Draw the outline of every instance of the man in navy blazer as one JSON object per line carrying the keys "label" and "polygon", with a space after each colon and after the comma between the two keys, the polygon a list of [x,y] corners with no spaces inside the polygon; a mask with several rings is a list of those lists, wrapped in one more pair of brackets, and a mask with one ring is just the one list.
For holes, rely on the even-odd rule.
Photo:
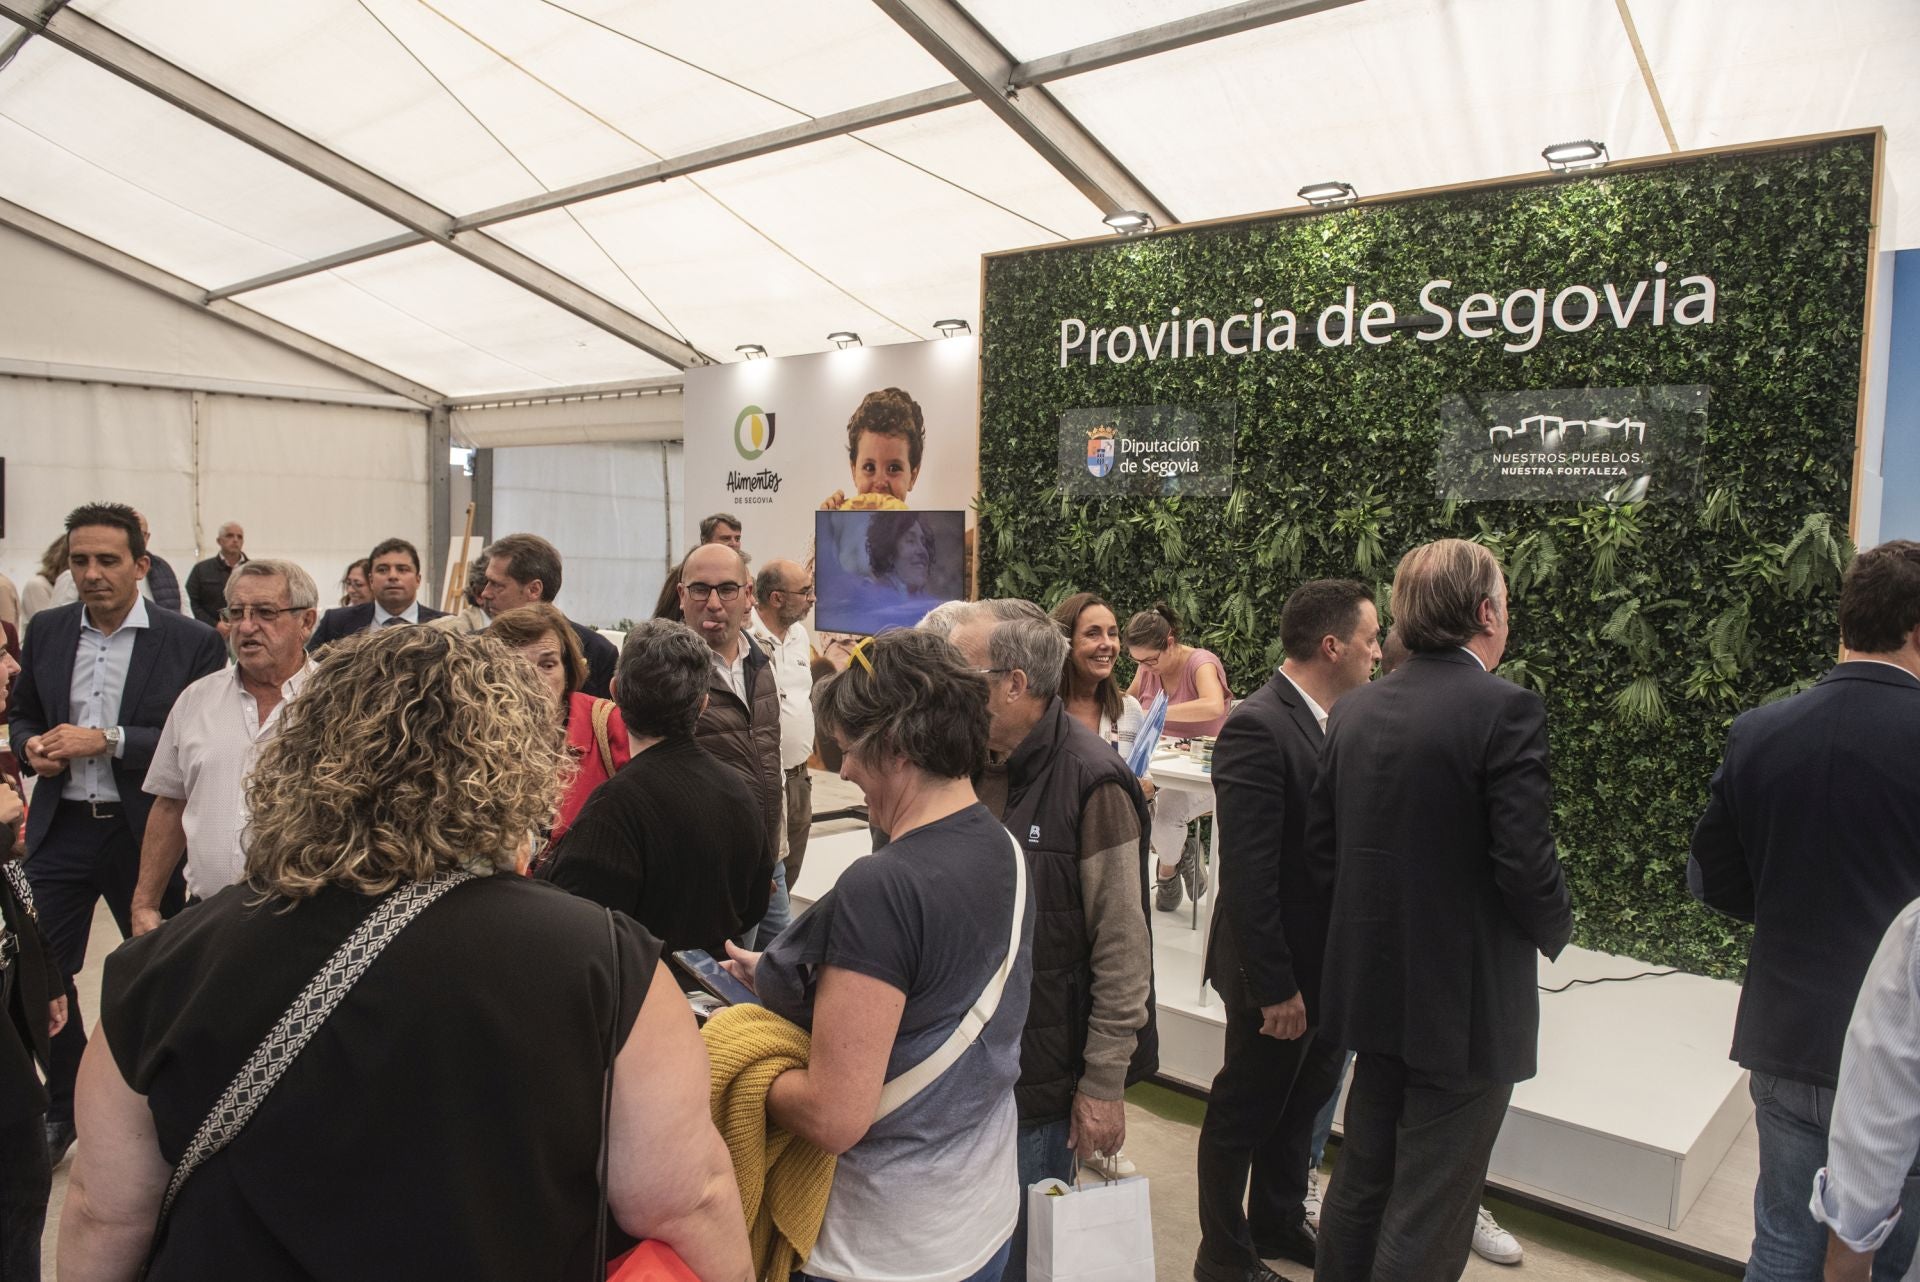
{"label": "man in navy blazer", "polygon": [[[66,520],[69,562],[82,601],[42,611],[31,620],[9,709],[10,739],[24,767],[38,777],[29,815],[26,869],[49,948],[65,977],[71,1017],[51,1046],[47,1132],[52,1160],[57,1163],[73,1140],[73,1084],[86,1039],[72,978],[82,968],[96,902],[104,896],[124,937],[130,933],[130,909],[150,799],[142,790],[146,769],[173,704],[184,687],[225,665],[226,649],[216,631],[177,612],[148,607],[139,590],[149,562],[138,515],[123,505],[99,502],[78,508]],[[163,911],[177,910],[185,893],[178,879],[163,902]]]}
{"label": "man in navy blazer", "polygon": [[374,600],[360,604],[329,609],[323,615],[305,646],[310,653],[338,639],[388,626],[425,622],[442,617],[443,613],[417,601],[421,578],[419,552],[408,540],[391,537],[377,545],[368,558],[367,578]]}
{"label": "man in navy blazer", "polygon": [[[1920,543],[1896,540],[1856,555],[1843,580],[1838,619],[1847,657],[1807,692],[1745,712],[1735,720],[1692,843],[1687,881],[1698,899],[1755,927],[1730,1056],[1749,1070],[1761,1151],[1749,1280],[1819,1277],[1827,1255],[1827,1232],[1808,1211],[1815,1174],[1826,1162],[1827,1129],[1850,1014],[1878,943],[1893,919],[1920,891]],[[1875,1255],[1873,1277],[1902,1277],[1920,1234],[1919,1170],[1909,1177],[1903,1215]]]}
{"label": "man in navy blazer", "polygon": [[1379,621],[1371,589],[1353,580],[1320,580],[1302,585],[1287,598],[1279,623],[1285,660],[1269,681],[1235,708],[1219,734],[1212,769],[1219,839],[1219,908],[1205,958],[1205,975],[1224,1000],[1227,1015],[1223,1065],[1213,1082],[1196,1161],[1201,1240],[1193,1273],[1200,1282],[1265,1282],[1276,1277],[1261,1261],[1282,1258],[1312,1266],[1316,1247],[1303,1210],[1315,1118],[1335,1088],[1345,1055],[1338,1045],[1320,1038],[1319,978],[1328,918],[1305,855],[1308,802],[1318,774],[1325,719],[1338,699],[1367,682],[1380,656]]}

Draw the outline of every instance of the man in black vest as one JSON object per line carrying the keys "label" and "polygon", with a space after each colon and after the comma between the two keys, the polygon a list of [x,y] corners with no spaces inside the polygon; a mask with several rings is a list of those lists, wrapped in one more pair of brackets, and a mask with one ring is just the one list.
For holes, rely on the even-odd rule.
{"label": "man in black vest", "polygon": [[1545,706],[1538,694],[1492,675],[1508,636],[1507,592],[1501,569],[1487,548],[1451,538],[1415,548],[1399,562],[1392,589],[1393,622],[1413,656],[1390,677],[1352,691],[1332,711],[1305,840],[1316,881],[1332,898],[1321,991],[1321,1035],[1357,1052],[1345,1113],[1345,1140],[1323,1209],[1315,1275],[1319,1282],[1447,1282],[1463,1273],[1490,1158],[1514,1085],[1536,1073],[1539,1011],[1536,952],[1556,957],[1572,935],[1571,905],[1553,842]]}
{"label": "man in black vest", "polygon": [[1148,898],[1148,816],[1140,785],[1111,746],[1069,716],[1056,693],[1069,645],[1047,613],[1031,602],[995,599],[966,612],[950,633],[953,644],[988,678],[990,689],[990,751],[1005,764],[984,778],[979,793],[1028,855],[1036,906],[1032,996],[1022,1040],[1021,1073],[1017,1087],[1021,1221],[1011,1242],[1004,1282],[1024,1282],[1026,1254],[1025,1189],[1042,1178],[1071,1179],[1073,1158],[1118,1153],[1125,1139],[1124,1088],[1157,1069]]}
{"label": "man in black vest", "polygon": [[1280,620],[1285,662],[1268,682],[1236,708],[1219,734],[1212,768],[1219,841],[1219,910],[1205,960],[1205,974],[1227,1006],[1224,1064],[1213,1082],[1197,1155],[1198,1205],[1202,1236],[1193,1273],[1200,1282],[1269,1282],[1277,1276],[1261,1262],[1269,1258],[1313,1265],[1316,1244],[1302,1212],[1313,1127],[1320,1106],[1336,1087],[1345,1053],[1320,1035],[1319,979],[1327,913],[1313,882],[1304,849],[1307,809],[1329,711],[1344,694],[1367,683],[1380,654],[1378,615],[1368,586],[1347,579],[1305,583],[1288,598]]}
{"label": "man in black vest", "polygon": [[[1827,1232],[1808,1210],[1816,1173],[1827,1161],[1828,1132],[1849,1018],[1882,934],[1908,902],[1920,896],[1920,565],[1920,543],[1896,540],[1856,555],[1843,580],[1838,618],[1846,657],[1809,690],[1738,716],[1692,841],[1689,886],[1704,903],[1756,926],[1733,1036],[1732,1058],[1749,1070],[1761,1159],[1754,1204],[1755,1233],[1747,1276],[1757,1282],[1816,1276],[1828,1249]],[[1874,1277],[1899,1277],[1914,1254],[1920,1207],[1910,1175],[1903,1214],[1874,1260]]]}

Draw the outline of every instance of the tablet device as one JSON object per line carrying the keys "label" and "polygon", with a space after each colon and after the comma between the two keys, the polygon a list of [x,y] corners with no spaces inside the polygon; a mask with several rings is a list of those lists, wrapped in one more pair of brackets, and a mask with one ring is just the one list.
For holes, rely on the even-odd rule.
{"label": "tablet device", "polygon": [[728,1005],[759,1005],[758,999],[752,991],[724,970],[714,958],[703,949],[675,950],[671,955],[673,961],[703,989]]}

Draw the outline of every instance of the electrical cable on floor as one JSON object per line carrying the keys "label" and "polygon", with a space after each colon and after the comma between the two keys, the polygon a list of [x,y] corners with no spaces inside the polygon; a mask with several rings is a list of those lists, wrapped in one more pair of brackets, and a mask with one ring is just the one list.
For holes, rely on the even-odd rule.
{"label": "electrical cable on floor", "polygon": [[1539,992],[1547,994],[1561,993],[1578,986],[1631,981],[1648,978],[1654,978],[1683,973],[1677,969],[1662,969],[1645,971],[1630,975],[1575,979],[1556,987],[1539,986]]}

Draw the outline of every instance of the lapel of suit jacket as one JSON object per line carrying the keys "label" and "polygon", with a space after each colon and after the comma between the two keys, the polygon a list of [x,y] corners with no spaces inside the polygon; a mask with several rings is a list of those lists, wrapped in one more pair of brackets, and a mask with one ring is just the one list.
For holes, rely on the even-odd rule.
{"label": "lapel of suit jacket", "polygon": [[117,719],[118,724],[126,724],[132,713],[139,705],[140,698],[156,664],[164,642],[162,634],[165,626],[159,619],[159,611],[155,609],[149,612],[149,623],[146,628],[137,629],[129,669],[122,693]]}
{"label": "lapel of suit jacket", "polygon": [[[58,630],[45,630],[42,643],[52,651],[50,680],[47,688],[41,691],[42,705],[46,714],[48,728],[71,722],[71,692],[79,638],[82,604]],[[27,662],[34,662],[34,652],[26,651]]]}
{"label": "lapel of suit jacket", "polygon": [[1276,693],[1294,723],[1306,737],[1313,750],[1317,754],[1325,737],[1318,721],[1288,677],[1277,670],[1273,679],[1276,684]]}

